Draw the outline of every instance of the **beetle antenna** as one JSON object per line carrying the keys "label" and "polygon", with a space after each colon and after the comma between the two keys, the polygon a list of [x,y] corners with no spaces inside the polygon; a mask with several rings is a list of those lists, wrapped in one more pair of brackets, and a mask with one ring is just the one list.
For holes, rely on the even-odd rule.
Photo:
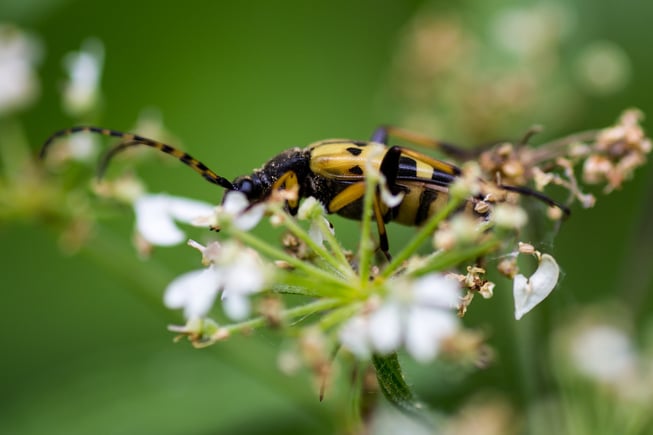
{"label": "beetle antenna", "polygon": [[114,130],[91,126],[80,126],[62,130],[56,132],[46,140],[39,153],[39,158],[43,159],[52,143],[59,138],[82,132],[87,132],[107,136],[121,138],[123,142],[112,148],[104,155],[98,167],[98,178],[102,177],[111,159],[118,153],[132,146],[145,145],[156,149],[164,153],[171,155],[188,166],[208,181],[229,190],[234,190],[233,184],[225,178],[218,175],[201,162],[193,157],[189,154],[174,147],[161,142],[134,134]]}
{"label": "beetle antenna", "polygon": [[525,186],[516,186],[501,184],[499,184],[498,187],[504,190],[518,193],[526,196],[530,196],[539,200],[546,204],[550,207],[555,207],[561,210],[564,214],[565,218],[569,217],[572,211],[566,206],[553,199],[542,193]]}

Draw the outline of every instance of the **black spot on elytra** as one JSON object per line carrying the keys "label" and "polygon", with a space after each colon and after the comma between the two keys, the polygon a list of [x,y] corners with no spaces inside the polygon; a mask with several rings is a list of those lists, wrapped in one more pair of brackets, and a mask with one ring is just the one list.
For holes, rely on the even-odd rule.
{"label": "black spot on elytra", "polygon": [[345,149],[354,156],[357,156],[361,154],[363,150],[357,147],[349,147]]}
{"label": "black spot on elytra", "polygon": [[363,171],[361,167],[357,165],[356,165],[348,169],[348,171],[352,174],[357,175],[363,175]]}

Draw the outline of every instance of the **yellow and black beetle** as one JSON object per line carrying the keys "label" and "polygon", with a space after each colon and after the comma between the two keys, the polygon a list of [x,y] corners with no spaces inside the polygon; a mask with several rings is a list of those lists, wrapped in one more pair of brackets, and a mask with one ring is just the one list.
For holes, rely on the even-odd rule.
{"label": "yellow and black beetle", "polygon": [[[140,145],[148,146],[173,156],[194,170],[207,180],[228,190],[242,192],[251,203],[265,200],[274,190],[298,188],[298,199],[286,201],[289,214],[297,214],[299,199],[312,196],[324,205],[328,213],[336,213],[350,219],[361,219],[362,201],[365,190],[365,165],[368,160],[385,176],[388,187],[393,194],[403,193],[403,200],[396,207],[389,207],[377,198],[374,202],[374,217],[378,228],[381,251],[389,258],[389,244],[384,224],[393,221],[406,225],[419,225],[443,206],[448,201],[448,187],[462,172],[457,166],[428,156],[408,148],[397,146],[388,146],[388,137],[395,137],[426,147],[439,149],[448,155],[460,159],[472,158],[475,154],[445,142],[438,141],[398,128],[383,125],[375,131],[370,141],[359,141],[336,139],[316,142],[305,148],[292,148],[282,152],[248,175],[238,177],[232,182],[220,176],[189,154],[164,143],[137,135],[93,126],[80,126],[56,132],[45,142],[40,152],[40,158],[44,157],[50,145],[58,138],[80,132],[87,132],[119,138],[121,142],[106,153],[99,168],[100,177],[111,157],[127,148]],[[570,214],[567,208],[544,195],[527,187],[498,184],[498,188],[536,197],[550,206],[560,208],[566,214]]]}

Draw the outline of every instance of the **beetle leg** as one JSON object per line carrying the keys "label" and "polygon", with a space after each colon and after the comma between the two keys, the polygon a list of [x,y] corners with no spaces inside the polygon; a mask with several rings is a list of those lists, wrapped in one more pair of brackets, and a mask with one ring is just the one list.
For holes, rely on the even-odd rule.
{"label": "beetle leg", "polygon": [[[278,190],[284,190],[291,191],[294,189],[298,189],[299,185],[296,173],[291,170],[286,172],[280,177],[274,183],[272,187],[271,192]],[[299,191],[296,198],[286,200],[288,211],[291,215],[296,216],[299,205]]]}
{"label": "beetle leg", "polygon": [[391,256],[389,252],[389,242],[386,230],[382,212],[380,207],[378,194],[374,197],[373,206],[374,216],[377,224],[377,228],[379,236],[379,244],[380,249],[385,256],[388,261],[391,261]]}
{"label": "beetle leg", "polygon": [[[361,181],[350,185],[334,197],[328,205],[327,209],[329,213],[336,213],[344,207],[362,198],[365,193],[365,182]],[[375,194],[373,205],[374,218],[376,222],[379,235],[379,247],[389,262],[391,258],[389,251],[389,244],[382,211],[380,206],[378,194]]]}
{"label": "beetle leg", "polygon": [[345,188],[332,199],[327,206],[327,211],[330,213],[337,213],[339,210],[363,197],[365,190],[365,182],[361,181],[352,184]]}

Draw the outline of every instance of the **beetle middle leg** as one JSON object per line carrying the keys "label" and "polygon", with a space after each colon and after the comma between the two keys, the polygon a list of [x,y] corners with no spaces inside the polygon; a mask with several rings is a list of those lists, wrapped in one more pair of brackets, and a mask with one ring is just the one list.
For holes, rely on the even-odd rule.
{"label": "beetle middle leg", "polygon": [[[341,209],[363,198],[366,188],[365,180],[351,184],[335,196],[327,206],[328,213],[336,213]],[[379,194],[375,193],[373,200],[373,208],[374,218],[376,222],[379,236],[379,247],[388,261],[392,260],[389,251],[389,243],[382,212],[381,210]]]}

